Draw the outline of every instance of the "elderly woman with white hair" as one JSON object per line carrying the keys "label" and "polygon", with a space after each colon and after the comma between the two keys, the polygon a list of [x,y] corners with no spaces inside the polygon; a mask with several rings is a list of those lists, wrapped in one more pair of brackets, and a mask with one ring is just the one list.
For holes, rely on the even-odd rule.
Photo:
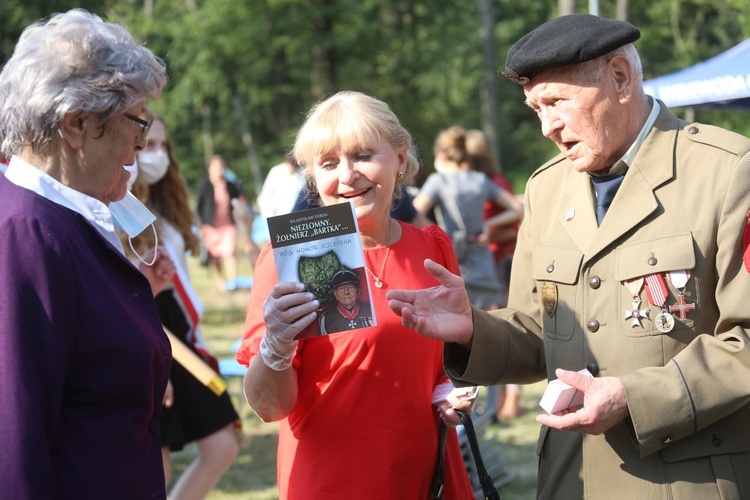
{"label": "elderly woman with white hair", "polygon": [[[166,498],[159,432],[160,413],[171,361],[170,347],[159,320],[149,280],[124,257],[113,223],[134,234],[152,220],[138,203],[114,204],[125,196],[129,173],[122,167],[133,164],[150,124],[139,118],[148,98],[157,98],[166,80],[164,64],[119,25],[107,23],[95,15],[75,9],[27,27],[0,76],[0,154],[11,158],[5,176],[0,178],[0,342],[0,422],[0,490],[5,498]],[[154,252],[155,265],[143,271],[157,275],[157,287],[171,278],[170,263]]]}

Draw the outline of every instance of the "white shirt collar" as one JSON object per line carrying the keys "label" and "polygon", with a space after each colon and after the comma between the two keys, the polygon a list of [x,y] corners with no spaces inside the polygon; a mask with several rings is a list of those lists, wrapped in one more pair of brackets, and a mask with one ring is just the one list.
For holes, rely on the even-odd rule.
{"label": "white shirt collar", "polygon": [[111,215],[107,206],[99,200],[79,192],[63,184],[17,156],[13,156],[5,173],[7,179],[20,187],[27,189],[53,202],[76,212],[83,216],[100,234],[124,255],[123,247],[115,230]]}
{"label": "white shirt collar", "polygon": [[653,105],[650,113],[640,132],[631,146],[621,159],[625,163],[630,166],[652,128],[657,118],[660,111],[660,104],[654,99],[652,99]]}

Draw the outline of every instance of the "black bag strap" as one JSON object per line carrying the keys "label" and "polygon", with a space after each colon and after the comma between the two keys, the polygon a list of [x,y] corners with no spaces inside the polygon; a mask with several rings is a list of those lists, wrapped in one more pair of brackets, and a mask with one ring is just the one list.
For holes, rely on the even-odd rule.
{"label": "black bag strap", "polygon": [[[491,477],[487,472],[482,459],[479,445],[470,415],[467,411],[455,410],[462,422],[470,446],[485,500],[500,500],[500,496]],[[443,498],[444,484],[445,480],[444,465],[444,456],[447,433],[447,427],[441,422],[440,426],[438,459],[429,494],[430,500],[439,500]]]}
{"label": "black bag strap", "polygon": [[441,500],[443,497],[445,478],[444,458],[447,434],[447,427],[441,422],[439,430],[438,455],[438,458],[433,476],[431,487],[429,493],[429,500]]}
{"label": "black bag strap", "polygon": [[470,413],[460,410],[456,410],[464,426],[467,438],[469,442],[477,471],[485,500],[500,500],[500,496],[491,477],[488,473],[483,462],[479,446]]}

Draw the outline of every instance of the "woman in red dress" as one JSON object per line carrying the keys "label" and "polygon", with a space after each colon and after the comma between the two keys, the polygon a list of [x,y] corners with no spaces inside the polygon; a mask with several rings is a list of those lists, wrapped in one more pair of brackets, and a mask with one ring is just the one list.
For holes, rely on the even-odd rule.
{"label": "woman in red dress", "polygon": [[[432,407],[432,391],[445,377],[442,362],[442,344],[401,326],[400,319],[389,310],[385,294],[389,288],[421,288],[439,284],[421,265],[427,257],[458,273],[458,265],[449,237],[435,225],[422,229],[392,219],[389,212],[395,195],[417,173],[418,165],[411,138],[386,103],[360,93],[343,91],[315,105],[298,134],[293,152],[325,205],[354,202],[377,325],[299,340],[293,338],[317,318],[318,301],[297,282],[278,283],[269,245],[260,254],[250,299],[243,343],[237,354],[238,361],[249,366],[245,379],[245,398],[263,421],[280,421],[277,476],[280,499],[306,499],[310,498],[391,500],[426,498],[438,455],[438,430],[441,418],[454,425],[459,421],[450,406]],[[446,499],[468,499],[473,497],[455,433],[451,428],[446,453]]]}

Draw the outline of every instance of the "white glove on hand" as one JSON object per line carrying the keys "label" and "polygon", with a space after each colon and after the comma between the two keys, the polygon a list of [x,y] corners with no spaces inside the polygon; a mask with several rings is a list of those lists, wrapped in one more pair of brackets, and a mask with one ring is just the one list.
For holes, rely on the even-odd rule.
{"label": "white glove on hand", "polygon": [[286,370],[291,364],[298,346],[298,341],[294,340],[290,342],[280,341],[276,339],[266,331],[260,345],[260,356],[264,364],[273,370],[280,371]]}
{"label": "white glove on hand", "polygon": [[316,319],[315,311],[319,304],[312,294],[304,291],[304,284],[287,282],[275,285],[271,291],[263,306],[266,331],[261,341],[259,354],[264,364],[273,370],[282,371],[290,367],[299,343],[295,337]]}

